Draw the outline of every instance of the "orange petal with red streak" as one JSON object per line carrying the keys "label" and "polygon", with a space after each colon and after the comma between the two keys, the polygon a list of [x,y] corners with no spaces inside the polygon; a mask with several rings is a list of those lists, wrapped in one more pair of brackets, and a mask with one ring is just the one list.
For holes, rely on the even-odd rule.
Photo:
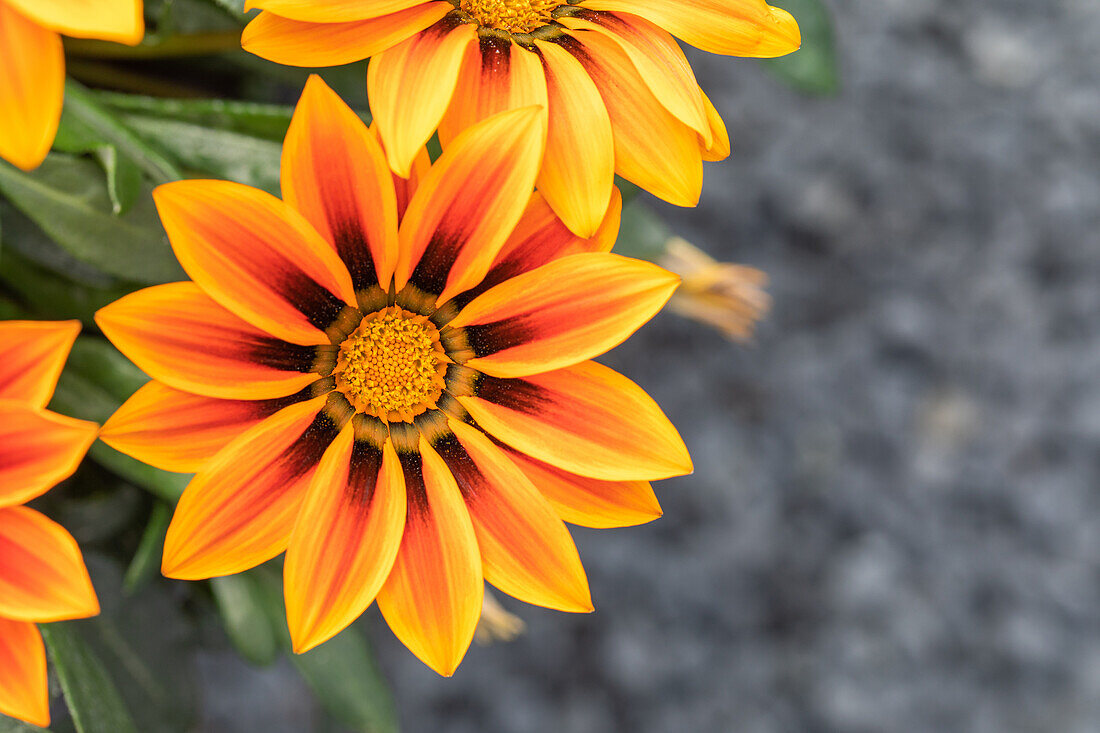
{"label": "orange petal with red streak", "polygon": [[4,2],[0,2],[0,157],[25,170],[32,170],[42,163],[51,147],[59,125],[64,93],[65,63],[61,38],[57,33],[35,23]]}
{"label": "orange petal with red streak", "polygon": [[74,472],[95,439],[98,426],[94,423],[78,420],[9,400],[0,400],[0,507],[22,504],[42,494]]}
{"label": "orange petal with red streak", "polygon": [[32,406],[45,408],[51,398],[70,351],[81,329],[80,321],[47,322],[43,321],[0,321],[0,398],[24,402]]}
{"label": "orange petal with red streak", "polygon": [[39,631],[33,623],[0,618],[0,713],[40,727],[46,727],[50,722],[47,673],[45,649]]}

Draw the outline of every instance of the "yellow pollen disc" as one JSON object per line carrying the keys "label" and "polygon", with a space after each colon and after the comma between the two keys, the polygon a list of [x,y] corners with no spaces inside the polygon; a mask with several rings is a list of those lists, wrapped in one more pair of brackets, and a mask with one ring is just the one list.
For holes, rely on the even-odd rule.
{"label": "yellow pollen disc", "polygon": [[390,421],[411,421],[413,417],[435,407],[445,385],[444,378],[449,360],[441,346],[437,329],[426,317],[414,314],[397,307],[391,307],[366,316],[359,327],[341,345],[335,372],[337,386],[357,410]]}
{"label": "yellow pollen disc", "polygon": [[460,0],[461,9],[471,15],[480,25],[512,33],[528,33],[551,22],[551,12],[555,7],[565,4],[559,0]]}

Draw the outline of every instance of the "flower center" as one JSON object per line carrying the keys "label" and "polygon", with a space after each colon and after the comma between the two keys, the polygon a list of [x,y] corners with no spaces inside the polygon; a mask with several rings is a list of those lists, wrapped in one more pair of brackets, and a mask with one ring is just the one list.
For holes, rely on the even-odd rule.
{"label": "flower center", "polygon": [[480,25],[512,33],[528,33],[550,23],[552,19],[551,12],[555,7],[565,4],[560,0],[460,0],[460,8],[472,16]]}
{"label": "flower center", "polygon": [[436,327],[424,316],[414,314],[397,307],[390,307],[366,316],[360,325],[341,345],[335,371],[336,385],[358,411],[389,421],[411,421],[413,417],[435,407],[445,385],[444,378],[449,360],[444,351]]}

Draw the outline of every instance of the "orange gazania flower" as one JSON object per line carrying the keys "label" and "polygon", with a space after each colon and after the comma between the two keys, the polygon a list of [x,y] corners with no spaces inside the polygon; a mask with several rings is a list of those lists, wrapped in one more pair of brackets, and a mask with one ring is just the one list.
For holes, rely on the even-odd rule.
{"label": "orange gazania flower", "polygon": [[81,324],[77,322],[56,323],[11,321],[0,323],[0,712],[43,727],[49,723],[46,659],[42,639],[34,624],[96,615],[100,609],[78,546],[65,529],[34,510],[21,506],[72,474],[95,438],[98,425],[65,417],[45,410]]}
{"label": "orange gazania flower", "polygon": [[61,35],[105,40],[134,45],[140,42],[144,34],[144,23],[141,0],[0,0],[0,157],[25,170],[33,169],[41,163],[51,147],[58,128],[63,101],[65,66]]}
{"label": "orange gazania flower", "polygon": [[678,278],[655,265],[610,254],[620,211],[613,207],[598,238],[581,240],[567,230],[532,189],[543,151],[543,117],[536,107],[501,113],[463,132],[433,166],[396,185],[375,135],[317,76],[304,90],[283,148],[283,201],[250,187],[219,181],[187,181],[163,185],[153,195],[179,261],[194,281],[142,289],[99,311],[97,322],[118,348],[155,379],[133,396],[103,428],[106,443],[162,469],[198,472],[179,502],[166,539],[162,569],[170,578],[197,579],[237,573],[286,552],[284,582],[289,626],[296,651],[305,651],[338,633],[375,601],[396,635],[433,670],[450,675],[466,652],[481,613],[484,580],[524,601],[566,611],[592,610],[586,576],[563,520],[590,526],[624,526],[652,520],[661,513],[647,481],[687,473],[692,465],[677,431],[640,387],[591,359],[621,342],[663,307]]}
{"label": "orange gazania flower", "polygon": [[704,160],[721,160],[729,155],[729,140],[724,124],[700,87],[674,35],[703,50],[726,55],[766,57],[784,55],[800,47],[798,23],[786,11],[767,5],[764,0],[567,0],[248,0],[247,7],[265,10],[244,29],[244,49],[280,64],[327,67],[373,56],[368,73],[370,104],[393,171],[407,177],[418,152],[437,128],[444,146],[467,126],[500,111],[536,104],[548,107],[547,155],[537,185],[554,211],[579,236],[593,235],[610,201],[615,173],[675,205],[694,206],[700,197]]}

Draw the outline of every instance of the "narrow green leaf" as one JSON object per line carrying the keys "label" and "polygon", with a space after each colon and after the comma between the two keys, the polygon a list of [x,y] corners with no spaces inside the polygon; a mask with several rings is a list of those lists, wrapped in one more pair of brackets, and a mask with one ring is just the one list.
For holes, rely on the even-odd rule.
{"label": "narrow green leaf", "polygon": [[282,650],[281,635],[271,622],[270,616],[265,609],[266,598],[260,585],[262,581],[252,573],[242,573],[236,575],[213,578],[210,583],[227,635],[240,654],[253,663],[266,666],[276,661]]}
{"label": "narrow green leaf", "polygon": [[118,692],[103,666],[72,627],[71,622],[44,625],[40,627],[53,664],[58,674],[67,704],[79,733],[136,733],[136,727]]}
{"label": "narrow green leaf", "polygon": [[52,733],[47,729],[38,727],[5,716],[0,713],[0,733]]}
{"label": "narrow green leaf", "polygon": [[66,279],[30,261],[8,248],[0,259],[0,280],[27,305],[36,317],[51,319],[77,318],[87,325],[91,325],[96,311],[128,293],[132,288],[124,286],[95,287]]}
{"label": "narrow green leaf", "polygon": [[626,256],[655,261],[664,254],[666,244],[672,232],[660,217],[638,199],[634,199],[624,206],[620,231],[615,247],[615,252]]}
{"label": "narrow green leaf", "polygon": [[821,0],[774,0],[773,4],[790,12],[798,21],[802,37],[802,48],[786,57],[765,60],[765,68],[790,86],[807,93],[825,95],[835,95],[840,89],[840,77],[834,29],[830,11]]}
{"label": "narrow green leaf", "polygon": [[174,99],[104,92],[99,92],[98,96],[102,103],[125,117],[136,115],[166,119],[229,132],[234,132],[275,142],[282,142],[293,115],[293,107],[240,101],[213,99]]}
{"label": "narrow green leaf", "polygon": [[137,550],[124,576],[123,587],[126,594],[131,596],[155,576],[160,567],[161,557],[166,532],[172,516],[172,506],[164,502],[158,502],[154,505]]}
{"label": "narrow green leaf", "polygon": [[96,130],[76,117],[70,105],[63,113],[59,128],[52,149],[62,152],[80,154],[93,154],[106,173],[108,190],[113,206],[113,213],[119,215],[129,210],[141,192],[142,172],[139,166],[130,158],[124,154],[119,153],[118,148],[104,139]]}

